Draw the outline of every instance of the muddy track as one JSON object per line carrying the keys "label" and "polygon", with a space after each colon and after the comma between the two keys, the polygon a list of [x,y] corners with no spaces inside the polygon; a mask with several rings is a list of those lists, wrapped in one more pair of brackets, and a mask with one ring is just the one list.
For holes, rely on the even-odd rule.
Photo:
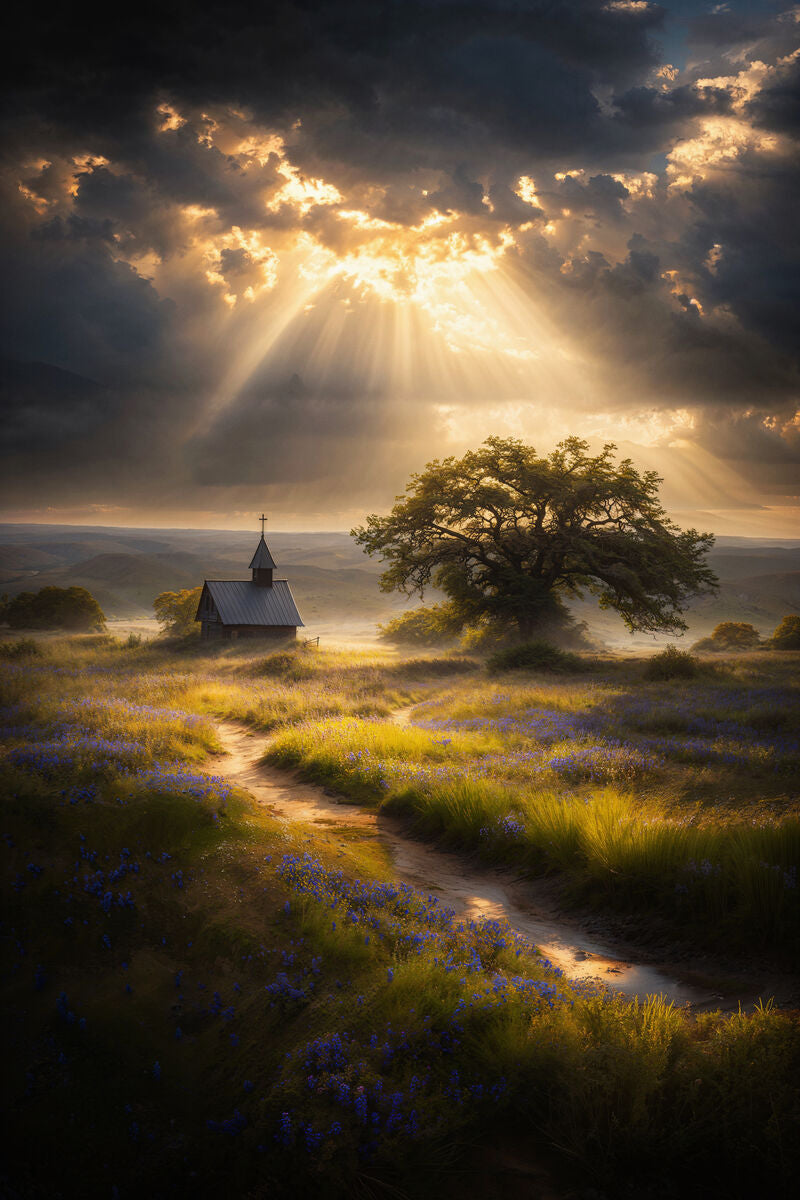
{"label": "muddy track", "polygon": [[[624,950],[583,929],[579,921],[560,912],[545,888],[519,879],[510,871],[490,869],[410,837],[404,824],[396,818],[347,803],[296,774],[262,762],[271,739],[235,722],[221,721],[215,725],[226,753],[223,761],[216,760],[212,769],[245,789],[281,820],[331,826],[370,827],[389,851],[397,878],[426,893],[438,896],[441,903],[466,916],[504,918],[572,979],[596,981],[631,998],[658,993],[681,1005],[690,1005],[694,1009],[730,1005],[733,997],[719,995],[710,984],[688,982],[683,971],[639,961],[631,947]],[[754,999],[752,979],[734,1000],[749,1003]],[[407,714],[399,713],[400,723]]]}

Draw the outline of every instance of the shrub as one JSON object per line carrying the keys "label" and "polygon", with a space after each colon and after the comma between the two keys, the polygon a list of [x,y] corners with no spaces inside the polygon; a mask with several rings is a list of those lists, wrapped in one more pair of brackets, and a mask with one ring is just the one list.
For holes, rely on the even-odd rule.
{"label": "shrub", "polygon": [[497,652],[489,658],[487,665],[490,670],[505,671],[520,669],[562,672],[582,670],[584,665],[580,658],[562,650],[548,642],[539,640],[520,643]]}
{"label": "shrub", "polygon": [[4,605],[1,617],[13,628],[84,630],[103,629],[106,619],[96,600],[85,588],[74,586],[66,588],[48,586],[36,593],[22,592]]}
{"label": "shrub", "polygon": [[453,630],[448,627],[446,606],[435,605],[430,607],[421,607],[395,617],[384,625],[379,626],[379,636],[383,640],[402,645],[433,646],[453,640]]}
{"label": "shrub", "polygon": [[787,615],[782,620],[773,633],[768,643],[770,648],[783,651],[800,650],[800,616],[794,615]]}
{"label": "shrub", "polygon": [[131,649],[140,647],[142,643],[142,635],[130,632],[127,639],[123,644],[125,648],[129,648]]}
{"label": "shrub", "polygon": [[652,656],[645,667],[644,676],[646,680],[657,681],[668,680],[676,678],[695,678],[699,672],[700,664],[690,653],[677,649],[674,645],[669,645],[662,651]]}
{"label": "shrub", "polygon": [[737,650],[742,651],[756,649],[760,644],[760,635],[751,623],[727,621],[718,624],[712,632],[710,637],[702,639],[691,648],[695,650],[719,652]]}

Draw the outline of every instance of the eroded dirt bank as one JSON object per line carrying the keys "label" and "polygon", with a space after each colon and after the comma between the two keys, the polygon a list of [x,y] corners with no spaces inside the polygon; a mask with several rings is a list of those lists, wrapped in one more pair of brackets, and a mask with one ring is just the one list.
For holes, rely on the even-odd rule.
{"label": "eroded dirt bank", "polygon": [[746,978],[721,981],[713,977],[706,963],[683,963],[676,967],[642,961],[632,947],[624,947],[583,928],[580,921],[559,911],[547,886],[517,879],[511,872],[486,868],[410,837],[399,819],[341,802],[323,788],[261,761],[271,739],[235,722],[220,721],[215,725],[226,753],[212,768],[251,793],[255,800],[286,821],[372,829],[390,853],[397,877],[419,890],[439,897],[441,903],[466,916],[503,917],[573,980],[595,980],[627,996],[643,998],[649,994],[661,994],[680,1005],[689,1004],[695,1010],[753,1004],[761,995],[784,1003],[792,997],[794,981]]}

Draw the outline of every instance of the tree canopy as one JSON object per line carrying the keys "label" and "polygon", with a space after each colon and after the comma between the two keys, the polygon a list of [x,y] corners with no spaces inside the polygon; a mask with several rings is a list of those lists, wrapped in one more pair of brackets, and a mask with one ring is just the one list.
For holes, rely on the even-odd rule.
{"label": "tree canopy", "polygon": [[783,618],[773,633],[770,642],[772,648],[780,650],[800,650],[800,615],[788,615]]}
{"label": "tree canopy", "polygon": [[462,626],[488,620],[514,626],[524,640],[565,616],[564,600],[590,592],[602,607],[617,610],[630,630],[683,631],[682,609],[692,596],[716,587],[717,579],[705,560],[714,536],[691,529],[684,532],[669,520],[657,496],[662,479],[653,471],[638,472],[629,458],[615,462],[613,443],[592,457],[586,442],[571,436],[545,458],[517,439],[491,438],[460,459],[433,460],[410,484],[387,516],[370,515],[365,525],[351,531],[357,542],[389,564],[381,577],[381,589],[422,595],[431,584],[445,592]]}
{"label": "tree canopy", "polygon": [[709,637],[701,639],[692,648],[696,650],[717,651],[745,651],[759,648],[761,640],[759,633],[752,624],[743,622],[723,621],[716,626]]}
{"label": "tree canopy", "polygon": [[105,617],[98,603],[86,588],[75,586],[64,588],[48,586],[36,592],[22,592],[3,605],[0,618],[13,628],[63,629],[76,630],[100,629],[104,626]]}
{"label": "tree canopy", "polygon": [[197,631],[195,619],[202,587],[177,591],[166,591],[158,595],[152,603],[155,615],[162,628],[162,633],[177,636],[183,636]]}

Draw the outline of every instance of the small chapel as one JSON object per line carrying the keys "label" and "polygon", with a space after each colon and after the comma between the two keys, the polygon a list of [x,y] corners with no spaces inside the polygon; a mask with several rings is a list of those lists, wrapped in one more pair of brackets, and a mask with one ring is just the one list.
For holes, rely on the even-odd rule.
{"label": "small chapel", "polygon": [[279,640],[296,638],[298,628],[303,625],[287,580],[273,578],[276,565],[265,541],[264,530],[266,516],[261,514],[261,536],[250,566],[252,580],[237,580],[229,581],[205,580],[203,586],[195,619],[201,622],[201,638],[206,639],[264,638]]}

